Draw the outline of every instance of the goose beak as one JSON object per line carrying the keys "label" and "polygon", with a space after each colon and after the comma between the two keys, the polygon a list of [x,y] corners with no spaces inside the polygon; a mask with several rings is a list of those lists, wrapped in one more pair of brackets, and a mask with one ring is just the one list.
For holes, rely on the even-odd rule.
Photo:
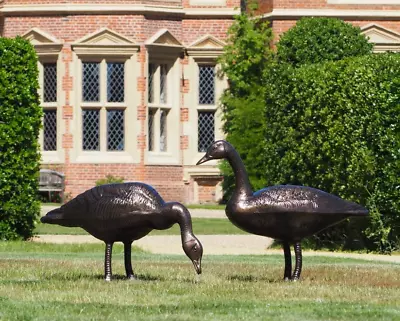
{"label": "goose beak", "polygon": [[207,154],[203,156],[196,164],[197,165],[199,165],[203,163],[208,161],[209,160],[211,159],[207,156]]}
{"label": "goose beak", "polygon": [[199,260],[194,260],[192,261],[196,272],[197,274],[201,274],[202,273],[201,264],[201,259],[197,259]]}

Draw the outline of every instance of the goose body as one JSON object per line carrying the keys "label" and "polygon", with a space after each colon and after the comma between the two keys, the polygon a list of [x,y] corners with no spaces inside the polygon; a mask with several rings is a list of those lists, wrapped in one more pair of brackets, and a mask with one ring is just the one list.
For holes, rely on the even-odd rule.
{"label": "goose body", "polygon": [[178,223],[181,229],[182,245],[185,252],[192,261],[197,273],[201,273],[202,246],[198,239],[193,235],[190,213],[182,204],[175,202],[165,202],[156,190],[147,184],[136,182],[131,183],[109,184],[92,188],[79,195],[59,208],[51,211],[41,218],[42,223],[56,224],[71,227],[81,227],[95,237],[106,243],[105,266],[105,280],[111,280],[111,258],[112,246],[114,242],[124,242],[125,266],[128,278],[134,278],[131,263],[131,243],[145,236],[154,229],[161,230],[170,228],[173,224]]}
{"label": "goose body", "polygon": [[[226,141],[220,140],[211,145],[204,156],[197,164],[200,164],[212,159],[227,159],[234,171],[236,184],[232,197],[228,202],[225,211],[230,221],[239,228],[250,233],[277,239],[283,241],[285,260],[285,268],[284,279],[289,280],[296,280],[300,278],[302,264],[301,245],[301,240],[342,221],[351,216],[363,216],[368,215],[368,210],[358,204],[340,198],[336,196],[311,187],[288,185],[280,185],[268,187],[253,193],[243,162],[233,146]],[[296,266],[292,276],[291,272],[291,257],[289,244],[294,244],[296,259]]]}

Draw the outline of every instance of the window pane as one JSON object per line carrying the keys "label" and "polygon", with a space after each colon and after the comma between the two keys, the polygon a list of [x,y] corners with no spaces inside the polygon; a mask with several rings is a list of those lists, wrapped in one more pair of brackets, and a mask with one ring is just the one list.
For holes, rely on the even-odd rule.
{"label": "window pane", "polygon": [[83,140],[82,145],[83,150],[93,151],[100,149],[99,128],[100,113],[99,110],[92,110],[84,109],[82,112],[83,121],[82,122],[83,126],[82,131],[83,129],[83,136],[82,134]]}
{"label": "window pane", "polygon": [[155,71],[156,69],[154,64],[149,64],[148,85],[148,101],[149,103],[153,103],[154,101],[154,77]]}
{"label": "window pane", "polygon": [[43,66],[43,101],[46,102],[56,102],[57,100],[57,67],[56,63],[44,63]]}
{"label": "window pane", "polygon": [[206,151],[210,145],[214,142],[215,138],[214,125],[214,112],[211,112],[199,111],[198,116],[198,151],[201,152],[206,152]]}
{"label": "window pane", "polygon": [[214,104],[215,100],[215,67],[213,66],[201,65],[199,67],[199,104]]}
{"label": "window pane", "polygon": [[160,113],[160,151],[167,151],[167,117],[168,111],[164,110],[161,110]]}
{"label": "window pane", "polygon": [[156,110],[150,109],[149,108],[148,123],[148,149],[149,151],[153,151],[154,149],[154,129],[155,121],[154,123]]}
{"label": "window pane", "polygon": [[107,63],[107,102],[124,102],[124,77],[125,73],[124,68],[124,63]]}
{"label": "window pane", "polygon": [[100,63],[96,62],[83,62],[82,91],[83,96],[82,100],[86,102],[100,102]]}
{"label": "window pane", "polygon": [[110,151],[120,151],[124,150],[124,110],[107,110],[107,149]]}
{"label": "window pane", "polygon": [[43,146],[43,150],[46,151],[52,151],[57,150],[57,111],[55,110],[44,110],[43,129],[44,139]]}
{"label": "window pane", "polygon": [[167,93],[167,84],[168,66],[165,64],[161,64],[160,67],[160,103],[165,104],[167,103],[167,98],[168,100]]}

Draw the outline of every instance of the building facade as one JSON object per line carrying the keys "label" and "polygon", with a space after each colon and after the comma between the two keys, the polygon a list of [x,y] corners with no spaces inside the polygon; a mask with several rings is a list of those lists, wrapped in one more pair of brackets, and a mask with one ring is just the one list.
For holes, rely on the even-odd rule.
{"label": "building facade", "polygon": [[110,175],[121,177],[126,181],[142,181],[154,186],[166,200],[173,200],[189,203],[217,202],[221,197],[220,183],[222,178],[216,165],[196,166],[196,162],[203,156],[206,149],[214,140],[222,138],[221,118],[218,112],[218,98],[226,86],[226,80],[218,75],[217,57],[221,54],[229,28],[240,5],[238,0],[171,0],[167,1],[149,0],[100,0],[94,1],[0,0],[0,34],[4,37],[22,36],[33,43],[39,58],[40,95],[44,112],[43,129],[40,135],[42,167],[56,170],[66,175],[66,195],[74,196],[94,186],[96,181]]}
{"label": "building facade", "polygon": [[[43,127],[40,137],[42,152],[42,167],[56,170],[66,174],[66,195],[74,196],[94,186],[96,181],[110,175],[121,177],[126,181],[142,181],[154,186],[165,199],[191,203],[218,202],[222,196],[220,185],[222,178],[216,164],[211,162],[200,166],[195,165],[212,142],[223,137],[221,118],[217,100],[228,83],[218,75],[217,57],[222,53],[229,27],[244,1],[236,0],[85,0],[0,0],[0,35],[4,37],[21,36],[31,41],[37,51],[39,59],[40,95],[44,112]],[[281,34],[293,26],[299,18],[306,16],[320,16],[337,17],[359,26],[375,45],[375,51],[398,51],[400,47],[400,0],[260,0],[259,14],[270,22],[277,42]]]}
{"label": "building facade", "polygon": [[310,0],[306,1],[294,0],[259,0],[259,14],[265,19],[270,21],[275,38],[275,42],[279,41],[279,36],[295,25],[297,20],[303,17],[329,17],[338,18],[350,23],[361,28],[362,32],[367,36],[374,45],[375,52],[392,51],[400,51],[400,0]]}

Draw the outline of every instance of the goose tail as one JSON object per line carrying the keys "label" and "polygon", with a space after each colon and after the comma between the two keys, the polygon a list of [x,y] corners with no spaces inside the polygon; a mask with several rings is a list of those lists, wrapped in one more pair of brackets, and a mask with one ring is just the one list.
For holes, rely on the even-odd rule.
{"label": "goose tail", "polygon": [[42,223],[53,224],[59,224],[60,222],[63,218],[64,214],[62,209],[60,207],[49,212],[44,216],[40,219]]}
{"label": "goose tail", "polygon": [[369,210],[364,207],[358,204],[354,203],[350,203],[347,207],[346,212],[352,215],[357,216],[365,216],[369,215]]}

